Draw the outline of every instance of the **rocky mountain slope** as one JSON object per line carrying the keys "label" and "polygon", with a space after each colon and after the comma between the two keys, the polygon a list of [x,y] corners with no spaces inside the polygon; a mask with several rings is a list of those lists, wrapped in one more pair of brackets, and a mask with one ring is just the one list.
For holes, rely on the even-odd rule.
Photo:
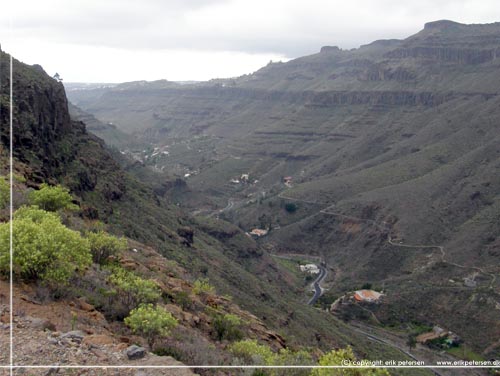
{"label": "rocky mountain slope", "polygon": [[[276,350],[280,348],[296,349],[307,347],[312,354],[351,344],[359,356],[369,357],[406,358],[400,351],[384,344],[373,344],[363,335],[355,333],[341,321],[326,313],[304,304],[303,290],[298,288],[288,270],[280,265],[257,243],[236,226],[217,218],[194,217],[171,202],[169,196],[159,186],[137,178],[151,175],[142,162],[127,170],[122,167],[125,162],[116,158],[101,139],[87,132],[85,124],[71,119],[63,85],[50,77],[38,66],[29,66],[14,60],[13,78],[14,94],[13,120],[14,130],[14,210],[29,202],[29,193],[40,188],[42,183],[61,184],[69,188],[79,209],[76,213],[63,215],[64,224],[82,233],[101,222],[108,232],[127,238],[127,248],[114,261],[125,269],[154,282],[161,289],[161,305],[179,321],[179,326],[165,345],[167,353],[188,364],[216,363],[225,364],[232,361],[228,342],[217,337],[214,325],[219,316],[237,317],[241,325],[240,332],[243,337],[256,339]],[[35,351],[45,354],[48,346],[69,363],[96,360],[119,362],[124,360],[123,347],[134,342],[144,344],[144,338],[131,336],[120,315],[109,311],[107,300],[107,271],[94,264],[81,277],[74,279],[66,290],[48,292],[42,284],[15,284],[14,317],[19,340],[17,358],[21,363],[45,361],[30,352]],[[1,174],[5,176],[7,169],[9,96],[2,95],[0,104]],[[8,324],[7,285],[2,281],[2,344],[7,343]],[[219,294],[209,293],[200,298],[193,287],[200,278],[208,278]],[[2,93],[8,93],[8,55],[1,51],[0,66]],[[171,358],[161,358],[148,354],[145,361],[130,364],[156,364],[163,361],[176,364]],[[64,340],[74,328],[81,331],[75,340]],[[26,343],[30,329],[34,335]],[[2,210],[2,223],[8,218]],[[2,362],[8,361],[4,352]]]}
{"label": "rocky mountain slope", "polygon": [[[422,31],[404,40],[380,40],[350,51],[324,46],[319,53],[283,63],[272,63],[251,75],[229,80],[217,80],[187,87],[162,82],[124,84],[83,98],[70,91],[70,99],[103,121],[111,122],[152,148],[142,153],[130,146],[122,151],[136,155],[146,164],[186,178],[190,192],[176,198],[180,204],[198,211],[201,200],[205,214],[216,210],[244,230],[266,226],[272,230],[261,242],[278,251],[320,254],[335,271],[331,299],[366,282],[385,290],[388,303],[374,309],[382,322],[392,325],[414,321],[442,325],[456,332],[477,351],[486,356],[498,356],[500,286],[499,271],[500,188],[499,119],[500,24],[466,25],[448,21],[428,22]],[[294,210],[286,210],[286,204],[294,204]],[[292,177],[285,186],[283,177]],[[249,181],[240,181],[248,173]]]}

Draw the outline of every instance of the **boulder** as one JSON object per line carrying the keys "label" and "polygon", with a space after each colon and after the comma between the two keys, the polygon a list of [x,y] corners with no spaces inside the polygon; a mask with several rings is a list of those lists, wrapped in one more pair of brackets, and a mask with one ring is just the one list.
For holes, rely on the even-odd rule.
{"label": "boulder", "polygon": [[125,352],[129,360],[133,360],[140,359],[146,356],[146,348],[135,345],[132,345],[127,348]]}
{"label": "boulder", "polygon": [[70,331],[61,335],[61,339],[65,339],[70,341],[72,342],[81,343],[84,337],[85,337],[85,333],[79,330],[72,330],[74,331]]}

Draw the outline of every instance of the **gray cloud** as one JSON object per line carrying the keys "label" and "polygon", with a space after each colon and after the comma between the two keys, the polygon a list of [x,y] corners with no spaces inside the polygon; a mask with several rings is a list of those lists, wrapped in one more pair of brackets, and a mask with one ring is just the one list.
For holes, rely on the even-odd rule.
{"label": "gray cloud", "polygon": [[[380,39],[404,38],[419,31],[426,22],[444,18],[466,23],[486,23],[500,20],[500,8],[496,0],[416,0],[412,1],[390,0],[342,0],[167,0],[71,0],[27,0],[8,2],[0,15],[0,35],[9,35],[14,52],[22,45],[22,53],[30,59],[29,44],[47,46],[53,52],[51,56],[39,56],[34,61],[45,60],[52,64],[63,60],[66,46],[80,46],[80,50],[91,51],[98,54],[103,49],[116,49],[132,54],[160,55],[171,51],[198,52],[205,57],[207,53],[219,54],[225,52],[261,55],[263,59],[270,56],[293,58],[317,52],[322,45],[337,45],[343,48],[351,48]],[[126,63],[109,60],[109,67]],[[13,29],[7,28],[11,16]],[[113,58],[109,50],[106,56]]]}
{"label": "gray cloud", "polygon": [[15,32],[24,37],[36,35],[47,40],[109,47],[143,49],[189,49],[239,51],[254,53],[271,52],[294,56],[315,51],[324,44],[337,44],[345,48],[355,47],[382,37],[401,38],[421,28],[424,22],[442,18],[453,18],[458,21],[485,22],[495,17],[500,18],[500,10],[495,0],[478,2],[469,0],[436,2],[427,0],[407,1],[384,0],[375,2],[355,0],[344,2],[316,0],[304,1],[290,1],[194,0],[190,1],[174,0],[113,1],[51,1],[52,6],[46,5],[41,18],[37,6],[33,12],[25,4],[14,18]]}

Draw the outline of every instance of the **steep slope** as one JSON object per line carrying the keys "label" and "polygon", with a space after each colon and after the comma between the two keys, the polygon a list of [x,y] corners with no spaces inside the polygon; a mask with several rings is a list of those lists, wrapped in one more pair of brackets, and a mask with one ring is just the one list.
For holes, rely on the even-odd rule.
{"label": "steep slope", "polygon": [[[14,60],[13,78],[14,94],[14,168],[19,180],[16,184],[15,208],[25,203],[27,191],[45,182],[62,184],[70,188],[81,209],[77,217],[67,216],[64,221],[82,230],[97,220],[104,221],[107,231],[128,237],[131,255],[125,255],[122,264],[164,284],[163,295],[178,305],[175,282],[187,291],[196,277],[208,277],[220,294],[229,294],[241,308],[230,302],[229,298],[215,297],[200,307],[203,312],[213,303],[217,308],[230,307],[228,311],[242,316],[252,332],[262,341],[266,337],[277,346],[311,346],[325,350],[351,343],[359,355],[372,357],[407,358],[401,352],[383,344],[374,345],[362,335],[353,332],[343,323],[326,313],[305,305],[287,271],[282,268],[253,240],[247,237],[242,230],[222,220],[205,218],[193,218],[161,196],[146,182],[139,181],[121,167],[99,138],[87,132],[84,123],[70,120],[64,89],[61,83],[49,78],[39,66],[29,66]],[[7,135],[9,99],[2,95],[0,121],[2,135]],[[2,93],[8,93],[8,54],[1,53]],[[97,267],[95,278],[75,283],[75,289],[100,281],[103,276]],[[201,327],[195,325],[188,332],[206,339],[211,335],[203,330],[203,319]],[[190,325],[189,310],[171,307],[176,314]],[[2,137],[2,149],[8,148],[8,137]],[[210,349],[211,343],[205,341],[206,351]],[[222,350],[228,345],[222,342]],[[65,322],[62,330],[68,329]]]}
{"label": "steep slope", "polygon": [[[283,63],[273,63],[250,75],[231,80],[219,80],[188,87],[164,87],[157,83],[117,87],[87,98],[84,108],[100,119],[120,124],[147,144],[169,152],[161,156],[144,155],[142,161],[166,168],[181,177],[185,175],[191,192],[180,203],[190,208],[195,193],[209,197],[204,208],[205,212],[225,208],[222,215],[245,230],[260,226],[274,227],[267,238],[268,245],[282,251],[320,254],[337,270],[331,299],[368,281],[386,288],[389,303],[377,309],[386,323],[417,321],[443,325],[456,332],[475,348],[489,356],[497,356],[500,348],[494,346],[500,336],[498,259],[499,251],[500,162],[498,124],[499,118],[500,24],[465,25],[449,21],[427,23],[422,31],[404,40],[377,41],[355,50],[344,51],[334,47],[323,47],[320,53]],[[295,211],[286,210],[286,203],[295,203]],[[249,182],[239,181],[243,174],[250,174]],[[282,183],[287,175],[293,179],[288,186]],[[78,105],[78,95],[71,98]]]}

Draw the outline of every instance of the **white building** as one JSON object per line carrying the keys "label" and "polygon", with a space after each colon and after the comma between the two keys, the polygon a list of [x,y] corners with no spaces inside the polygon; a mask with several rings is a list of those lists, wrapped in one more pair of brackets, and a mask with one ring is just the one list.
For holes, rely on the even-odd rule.
{"label": "white building", "polygon": [[320,273],[320,271],[317,265],[313,264],[308,264],[304,265],[299,265],[301,272],[306,272],[312,274],[316,274]]}

